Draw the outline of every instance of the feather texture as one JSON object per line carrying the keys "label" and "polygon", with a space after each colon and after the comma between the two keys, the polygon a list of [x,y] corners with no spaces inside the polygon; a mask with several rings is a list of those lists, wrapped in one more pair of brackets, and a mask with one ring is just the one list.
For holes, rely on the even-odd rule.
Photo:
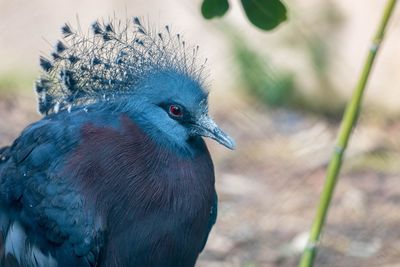
{"label": "feather texture", "polygon": [[107,111],[86,113],[83,109],[70,113],[64,111],[44,119],[27,128],[7,151],[8,159],[0,165],[0,207],[8,207],[0,210],[0,220],[3,243],[1,266],[35,266],[39,267],[96,266],[147,266],[182,267],[193,266],[205,243],[216,216],[216,195],[214,187],[214,175],[212,161],[203,140],[199,138],[192,139],[189,145],[196,151],[191,157],[174,153],[156,143],[127,115],[122,115],[118,123]]}
{"label": "feather texture", "polygon": [[197,61],[198,47],[192,48],[187,46],[179,34],[173,35],[167,25],[164,31],[158,33],[145,27],[136,16],[131,22],[123,22],[115,19],[107,22],[96,22],[92,24],[92,32],[86,35],[66,24],[62,28],[63,40],[58,42],[52,55],[53,61],[42,56],[39,63],[44,71],[36,83],[36,88],[39,98],[39,111],[44,114],[54,113],[72,106],[104,101],[112,101],[121,96],[133,95],[141,82],[155,73],[166,71],[173,71],[181,73],[201,82],[204,64],[198,66]]}
{"label": "feather texture", "polygon": [[56,43],[51,60],[41,57],[40,62],[43,72],[36,84],[39,101],[39,110],[45,115],[42,119],[28,126],[11,145],[0,149],[0,266],[11,267],[120,267],[193,267],[206,242],[217,215],[217,199],[213,163],[202,136],[210,137],[232,149],[235,143],[208,117],[208,95],[202,85],[201,74],[203,66],[196,68],[197,47],[188,57],[187,46],[180,35],[172,35],[168,26],[163,33],[153,33],[135,18],[128,25],[117,21],[93,23],[91,36],[84,36],[66,23],[62,28],[63,40]]}

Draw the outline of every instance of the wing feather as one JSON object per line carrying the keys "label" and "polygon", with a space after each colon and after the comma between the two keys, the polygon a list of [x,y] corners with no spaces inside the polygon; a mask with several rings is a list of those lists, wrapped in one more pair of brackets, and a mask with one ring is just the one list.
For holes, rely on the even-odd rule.
{"label": "wing feather", "polygon": [[96,228],[94,215],[91,209],[86,206],[84,197],[63,172],[63,167],[68,156],[73,149],[79,137],[79,123],[68,122],[68,116],[64,116],[66,120],[46,118],[26,128],[12,146],[0,149],[0,262],[1,266],[51,267],[56,266],[94,266],[97,257],[101,246],[99,242],[100,229]]}

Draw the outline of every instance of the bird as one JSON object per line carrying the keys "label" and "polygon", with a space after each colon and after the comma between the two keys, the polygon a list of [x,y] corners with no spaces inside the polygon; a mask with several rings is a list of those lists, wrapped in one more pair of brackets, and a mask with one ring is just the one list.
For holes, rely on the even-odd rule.
{"label": "bird", "polygon": [[208,92],[204,76],[206,60],[199,62],[199,47],[186,44],[181,35],[174,33],[168,25],[157,31],[136,17],[125,20],[111,19],[96,20],[84,34],[80,28],[67,23],[61,27],[62,36],[49,56],[40,56],[41,73],[35,83],[41,119],[27,126],[13,143],[0,149],[0,266],[43,267],[99,266],[162,267],[189,267],[194,266],[207,241],[211,229],[216,222],[218,199],[215,187],[215,175],[213,162],[203,137],[210,138],[230,149],[235,149],[235,141],[216,124],[208,112]]}

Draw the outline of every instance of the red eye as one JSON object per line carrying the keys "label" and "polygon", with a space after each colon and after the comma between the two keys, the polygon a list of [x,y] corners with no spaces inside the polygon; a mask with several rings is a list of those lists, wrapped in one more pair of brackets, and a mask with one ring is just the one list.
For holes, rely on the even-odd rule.
{"label": "red eye", "polygon": [[170,105],[169,108],[169,113],[173,116],[178,117],[182,117],[183,113],[182,108],[180,106],[176,105]]}

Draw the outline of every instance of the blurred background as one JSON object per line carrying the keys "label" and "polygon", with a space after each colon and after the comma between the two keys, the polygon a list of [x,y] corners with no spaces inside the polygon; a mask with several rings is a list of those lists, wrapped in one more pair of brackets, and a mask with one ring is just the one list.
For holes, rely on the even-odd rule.
{"label": "blurred background", "polygon": [[[202,18],[200,11],[201,1],[169,0],[72,0],[66,1],[44,0],[0,0],[0,146],[11,143],[27,124],[40,118],[37,111],[33,84],[39,73],[38,55],[48,55],[60,34],[60,27],[66,22],[76,25],[78,16],[82,29],[88,29],[97,18],[142,16],[158,29],[167,24],[182,34],[188,43],[200,45],[200,57],[208,59],[207,67],[211,112],[224,129],[237,140],[237,150],[229,151],[212,142],[208,143],[214,159],[220,203],[218,220],[207,245],[198,262],[197,267],[283,267],[296,266],[306,241],[324,179],[325,171],[334,143],[345,102],[351,95],[385,2],[381,0],[325,0],[285,1],[289,12],[289,20],[271,32],[262,32],[249,24],[237,0],[232,0],[229,12],[223,19],[208,21]],[[392,267],[400,266],[400,21],[400,9],[396,9],[369,84],[358,126],[353,134],[323,236],[316,266],[368,266]]]}

